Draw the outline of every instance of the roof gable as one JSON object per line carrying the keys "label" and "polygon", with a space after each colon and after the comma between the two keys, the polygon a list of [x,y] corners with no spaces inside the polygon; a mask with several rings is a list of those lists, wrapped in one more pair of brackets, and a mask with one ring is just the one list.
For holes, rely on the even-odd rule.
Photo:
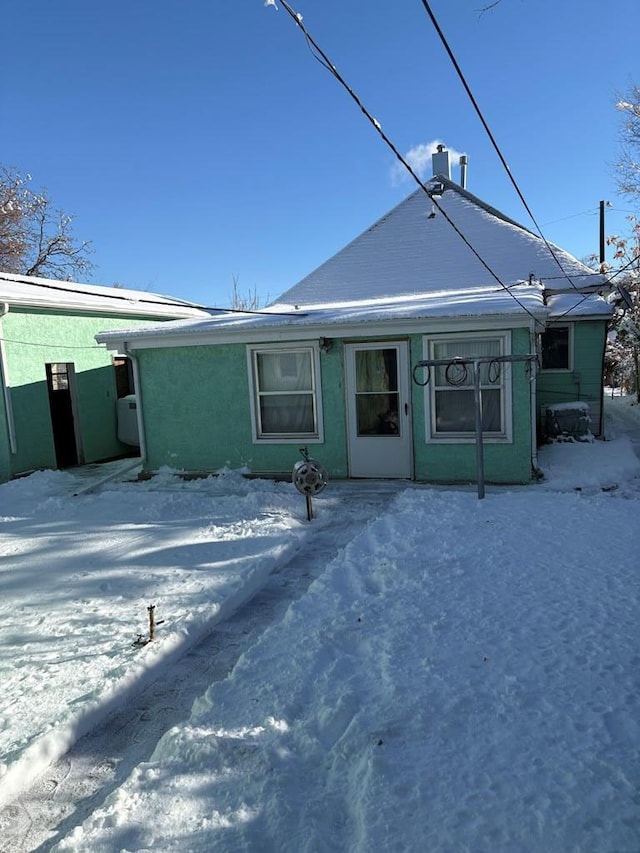
{"label": "roof gable", "polygon": [[[430,184],[443,183],[444,193],[436,198],[437,206],[421,188],[417,190],[331,258],[279,297],[273,304],[306,307],[325,303],[336,304],[370,299],[387,298],[500,286],[510,287],[531,278],[553,282],[554,289],[562,290],[605,285],[605,280],[564,250],[552,246],[561,268],[542,239],[443,176],[437,176]],[[445,212],[460,233],[450,223],[439,208]]]}
{"label": "roof gable", "polygon": [[[416,191],[344,248],[260,312],[220,312],[206,318],[165,323],[162,327],[103,331],[96,340],[114,348],[133,341],[140,347],[240,341],[310,339],[337,329],[382,334],[382,329],[424,330],[427,319],[441,325],[453,322],[463,329],[494,322],[505,328],[569,316],[606,319],[612,308],[595,291],[606,286],[607,280],[558,247],[552,247],[561,269],[544,240],[441,175],[433,179],[445,186],[436,206],[422,189]],[[486,264],[481,261],[442,214],[441,206]],[[551,281],[558,296],[552,296],[544,280]]]}

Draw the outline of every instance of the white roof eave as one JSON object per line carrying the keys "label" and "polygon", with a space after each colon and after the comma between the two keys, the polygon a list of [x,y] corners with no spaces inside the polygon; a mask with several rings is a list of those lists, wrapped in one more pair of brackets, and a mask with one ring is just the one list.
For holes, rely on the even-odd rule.
{"label": "white roof eave", "polygon": [[10,274],[0,271],[0,302],[12,308],[40,309],[98,315],[102,314],[163,319],[193,318],[211,316],[209,312],[192,303],[150,292],[125,289]]}
{"label": "white roof eave", "polygon": [[220,328],[193,329],[173,332],[165,327],[161,328],[134,330],[120,330],[100,333],[94,337],[98,343],[106,345],[108,349],[120,351],[224,344],[231,343],[273,343],[288,341],[316,340],[320,337],[342,338],[360,336],[381,338],[402,334],[469,331],[523,327],[528,328],[536,321],[544,324],[549,314],[545,308],[535,313],[529,314],[523,312],[428,317],[392,318],[384,320],[364,321],[273,324],[234,329]]}
{"label": "white roof eave", "polygon": [[95,304],[81,303],[71,300],[53,300],[26,298],[16,298],[4,299],[0,297],[0,302],[4,302],[12,308],[29,308],[70,312],[97,315],[106,315],[145,317],[163,319],[195,318],[206,316],[206,312],[188,307],[170,306],[165,306],[154,304],[145,304],[137,302],[117,302],[99,301]]}

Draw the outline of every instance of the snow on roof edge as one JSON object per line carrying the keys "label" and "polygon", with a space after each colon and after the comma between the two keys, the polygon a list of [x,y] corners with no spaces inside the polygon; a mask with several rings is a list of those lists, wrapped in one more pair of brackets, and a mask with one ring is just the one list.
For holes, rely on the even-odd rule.
{"label": "snow on roof edge", "polygon": [[0,301],[16,306],[38,307],[73,310],[170,317],[186,317],[207,316],[210,312],[195,303],[151,292],[29,276],[0,271]]}
{"label": "snow on roof edge", "polygon": [[264,313],[224,315],[175,321],[152,327],[109,330],[96,334],[96,341],[102,345],[135,340],[158,341],[161,347],[169,338],[186,340],[197,336],[212,337],[216,336],[250,340],[253,336],[271,333],[274,341],[284,334],[307,335],[313,330],[357,328],[361,331],[373,326],[413,325],[420,323],[449,323],[456,320],[463,326],[471,322],[495,322],[496,318],[503,318],[506,325],[517,321],[545,321],[549,312],[543,301],[541,288],[524,285],[518,289],[517,300],[503,290],[487,289],[480,291],[476,289],[438,294],[439,298],[434,298],[434,294],[418,294],[409,299],[405,296],[394,299],[373,299],[349,304],[319,304],[310,309],[306,307],[298,313],[276,313],[273,305]]}

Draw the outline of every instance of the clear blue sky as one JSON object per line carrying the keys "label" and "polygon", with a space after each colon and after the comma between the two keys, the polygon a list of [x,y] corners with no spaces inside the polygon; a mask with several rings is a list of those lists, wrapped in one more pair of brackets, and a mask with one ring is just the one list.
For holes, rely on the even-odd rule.
{"label": "clear blue sky", "polygon": [[[278,11],[261,0],[120,0],[99,4],[76,0],[5,0],[3,7],[3,70],[0,84],[1,162],[32,174],[35,186],[46,186],[55,204],[75,216],[75,234],[94,241],[95,283],[152,290],[211,305],[229,305],[234,274],[241,289],[272,298],[299,280],[414,190],[414,184],[393,177],[394,157],[345,92],[312,56],[299,30],[278,2]],[[638,0],[504,0],[482,15],[483,0],[431,0],[431,5],[515,177],[547,238],[581,258],[598,248],[598,203],[608,199],[607,232],[624,230],[629,201],[616,196],[614,176],[620,115],[614,108],[615,94],[640,81]],[[526,226],[531,225],[450,63],[420,0],[292,0],[310,32],[403,153],[437,139],[469,157],[468,189]]]}

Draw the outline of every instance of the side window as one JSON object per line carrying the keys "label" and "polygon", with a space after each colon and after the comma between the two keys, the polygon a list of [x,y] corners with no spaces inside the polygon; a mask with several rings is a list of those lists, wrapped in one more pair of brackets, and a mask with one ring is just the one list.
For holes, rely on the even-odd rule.
{"label": "side window", "polygon": [[298,347],[287,349],[251,349],[249,352],[253,426],[255,440],[271,440],[275,441],[321,439],[321,422],[319,402],[319,375],[317,353],[313,347]]}
{"label": "side window", "polygon": [[73,366],[66,363],[51,363],[46,365],[46,368],[50,391],[69,391],[70,387],[69,380],[70,367],[73,370]]}
{"label": "side window", "polygon": [[541,366],[543,370],[566,370],[570,369],[570,331],[569,326],[551,326],[544,331],[541,336]]}

